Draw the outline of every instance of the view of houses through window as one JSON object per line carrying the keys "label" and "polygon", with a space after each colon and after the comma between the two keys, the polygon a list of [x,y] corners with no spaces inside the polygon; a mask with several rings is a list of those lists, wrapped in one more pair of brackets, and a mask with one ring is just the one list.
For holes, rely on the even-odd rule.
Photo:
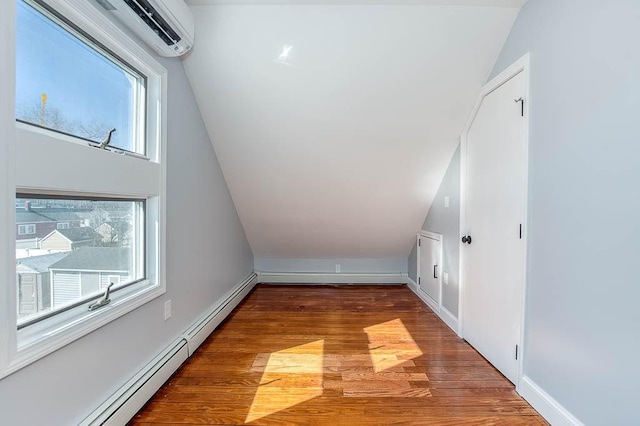
{"label": "view of houses through window", "polygon": [[58,310],[99,295],[109,284],[114,283],[114,289],[143,278],[144,272],[141,266],[142,246],[142,210],[145,204],[141,201],[89,200],[38,198],[17,198],[15,210],[16,218],[16,272],[18,301],[17,312],[19,325],[46,313]]}

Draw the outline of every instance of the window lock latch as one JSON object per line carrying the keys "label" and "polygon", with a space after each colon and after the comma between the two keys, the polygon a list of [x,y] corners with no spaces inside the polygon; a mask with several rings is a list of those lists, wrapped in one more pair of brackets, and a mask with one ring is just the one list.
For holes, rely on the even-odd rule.
{"label": "window lock latch", "polygon": [[115,283],[111,283],[106,289],[104,295],[93,303],[88,306],[88,311],[93,311],[107,305],[111,302],[110,296],[110,292],[111,288],[114,284]]}

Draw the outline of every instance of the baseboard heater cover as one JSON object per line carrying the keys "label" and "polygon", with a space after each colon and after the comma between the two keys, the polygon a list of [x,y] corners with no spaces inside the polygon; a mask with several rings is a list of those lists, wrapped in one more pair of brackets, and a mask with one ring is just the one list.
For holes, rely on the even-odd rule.
{"label": "baseboard heater cover", "polygon": [[190,357],[195,351],[218,326],[248,294],[252,290],[255,285],[257,277],[257,273],[253,273],[244,280],[224,297],[222,302],[206,313],[197,321],[184,333],[183,337],[187,342]]}
{"label": "baseboard heater cover", "polygon": [[83,421],[79,426],[121,426],[126,424],[144,405],[185,361],[193,354],[198,347],[248,294],[256,283],[257,275],[254,271],[223,297],[213,308],[194,323],[191,327],[150,362]]}
{"label": "baseboard heater cover", "polygon": [[259,282],[263,283],[276,284],[337,284],[346,285],[369,284],[380,284],[384,285],[397,284],[404,284],[406,281],[406,274],[401,272],[395,273],[331,273],[267,272],[258,272],[259,276]]}
{"label": "baseboard heater cover", "polygon": [[148,364],[80,424],[80,426],[118,426],[126,424],[144,405],[171,376],[188,357],[187,341],[181,337],[168,347]]}

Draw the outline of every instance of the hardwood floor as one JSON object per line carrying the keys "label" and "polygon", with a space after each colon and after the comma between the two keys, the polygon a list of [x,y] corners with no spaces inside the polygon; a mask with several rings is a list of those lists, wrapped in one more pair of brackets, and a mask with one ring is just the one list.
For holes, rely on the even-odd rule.
{"label": "hardwood floor", "polygon": [[207,424],[263,424],[286,425],[305,424],[338,425],[428,424],[439,425],[543,425],[548,424],[514,391],[514,386],[472,348],[457,336],[405,286],[279,286],[259,285],[131,421],[130,425]]}

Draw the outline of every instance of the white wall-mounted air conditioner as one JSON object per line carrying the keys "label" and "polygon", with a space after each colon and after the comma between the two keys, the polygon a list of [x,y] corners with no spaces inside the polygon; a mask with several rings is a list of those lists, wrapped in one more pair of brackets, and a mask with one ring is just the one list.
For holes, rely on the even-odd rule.
{"label": "white wall-mounted air conditioner", "polygon": [[190,50],[194,42],[194,16],[189,8],[183,0],[96,0],[101,6],[132,30],[161,56],[170,57],[181,56]]}

